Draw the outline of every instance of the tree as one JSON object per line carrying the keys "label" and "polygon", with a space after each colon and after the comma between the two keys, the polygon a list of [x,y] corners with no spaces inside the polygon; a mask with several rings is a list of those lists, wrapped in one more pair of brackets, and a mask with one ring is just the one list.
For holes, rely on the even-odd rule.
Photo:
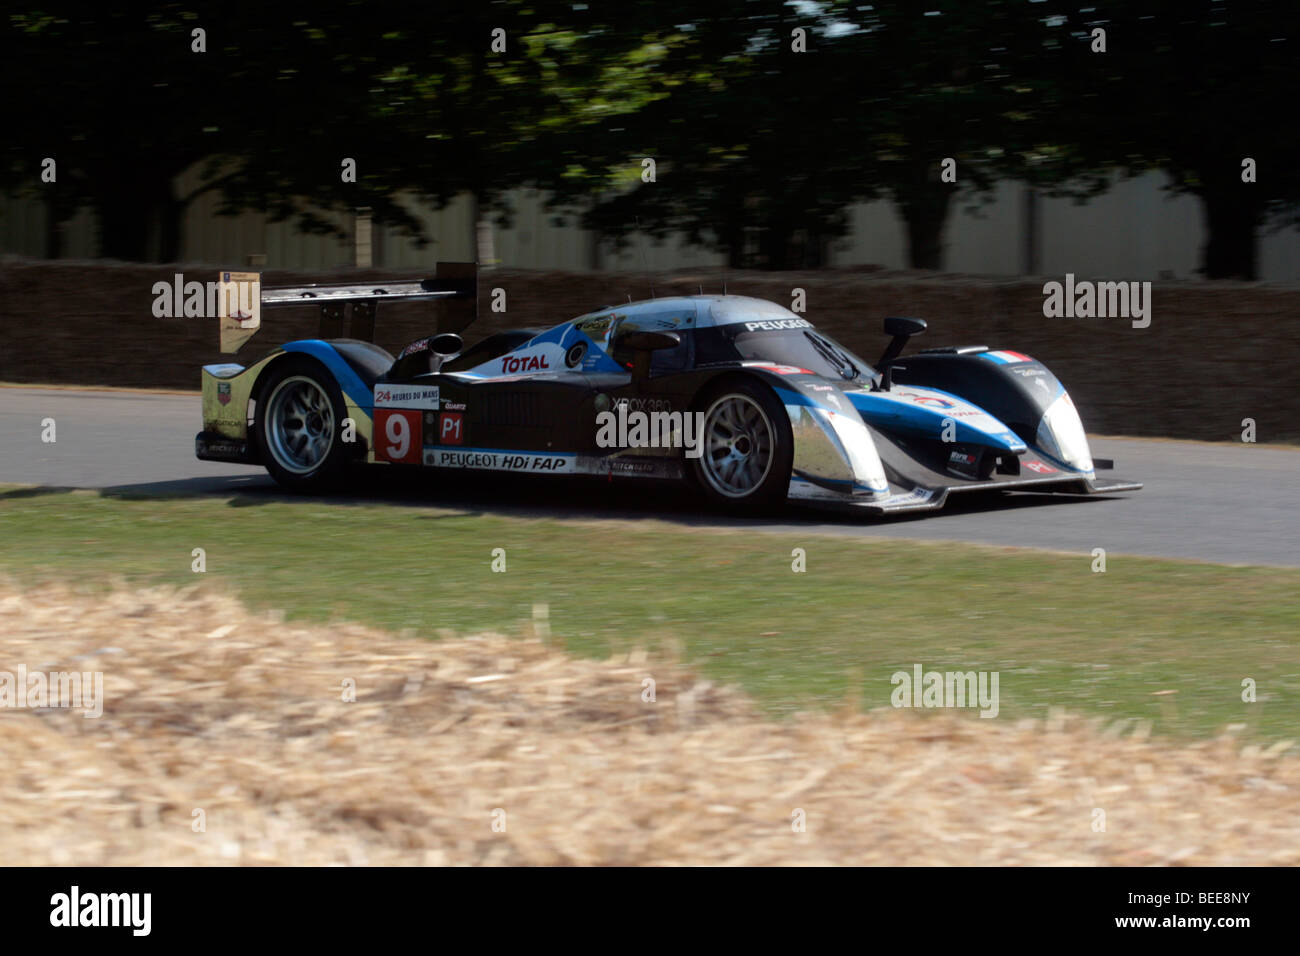
{"label": "tree", "polygon": [[[1159,168],[1170,176],[1169,190],[1200,198],[1207,234],[1200,271],[1208,278],[1257,279],[1257,237],[1264,226],[1295,224],[1300,201],[1300,133],[1291,118],[1300,81],[1300,7],[1268,0],[1189,0],[1139,3],[1099,0],[1088,5],[1051,3],[1052,27],[1058,35],[1059,137],[1088,164],[1138,170]],[[1092,53],[1092,34],[1096,29],[1105,30],[1106,52]],[[1254,161],[1255,179],[1247,182],[1243,162]]]}
{"label": "tree", "polygon": [[[1043,19],[1031,4],[994,0],[979,5],[941,0],[921,6],[897,1],[863,5],[845,2],[801,7],[779,0],[755,0],[708,11],[708,18],[672,27],[680,42],[671,44],[655,78],[662,92],[617,125],[594,123],[586,134],[585,176],[557,186],[557,203],[576,201],[621,170],[632,170],[638,155],[655,155],[660,175],[655,183],[628,183],[586,213],[585,224],[620,238],[641,222],[655,235],[673,231],[726,253],[730,264],[788,268],[823,265],[826,240],[845,233],[849,204],[885,197],[894,201],[907,224],[910,263],[923,268],[941,268],[944,229],[955,195],[987,193],[1000,176],[1026,174],[1028,153],[1037,149],[1039,85],[1025,70],[1038,64],[1047,36]],[[955,183],[942,177],[945,159],[956,176]]]}
{"label": "tree", "polygon": [[[591,13],[565,5],[490,4],[404,10],[396,23],[362,0],[318,0],[307,12],[287,14],[271,8],[195,0],[157,6],[151,11],[77,5],[58,15],[34,10],[12,13],[0,25],[0,50],[9,90],[27,90],[0,105],[7,181],[32,189],[42,156],[57,159],[58,181],[44,190],[55,222],[89,204],[99,219],[101,255],[132,260],[177,258],[183,210],[203,192],[219,191],[226,214],[254,208],[309,232],[340,232],[327,213],[369,206],[375,219],[423,240],[419,222],[402,202],[405,195],[440,206],[467,192],[485,208],[508,214],[505,193],[526,180],[540,160],[533,145],[537,129],[561,124],[584,80],[583,55],[565,55],[573,37],[588,29]],[[612,32],[591,44],[611,57],[641,44],[636,34]],[[186,195],[176,193],[175,178],[202,161],[203,183]],[[568,102],[545,83],[557,57],[566,62]],[[343,177],[344,160],[355,162],[355,181]],[[504,30],[504,51],[492,49],[496,29]],[[201,53],[193,30],[203,30]]]}

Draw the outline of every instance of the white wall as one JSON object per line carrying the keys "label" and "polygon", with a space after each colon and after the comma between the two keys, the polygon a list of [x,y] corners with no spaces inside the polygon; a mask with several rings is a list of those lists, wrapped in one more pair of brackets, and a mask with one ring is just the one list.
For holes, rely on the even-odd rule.
{"label": "white wall", "polygon": [[1196,278],[1203,235],[1200,201],[1188,195],[1173,197],[1161,188],[1168,179],[1161,173],[1149,173],[1137,178],[1116,181],[1108,192],[1081,206],[1068,199],[1044,199],[1041,203],[1040,272],[1049,275],[1107,276],[1119,280],[1157,279],[1165,271],[1177,278]]}
{"label": "white wall", "polygon": [[[1111,277],[1128,280],[1157,279],[1164,273],[1194,280],[1204,237],[1200,202],[1189,196],[1172,197],[1162,190],[1163,174],[1153,173],[1116,182],[1109,192],[1080,207],[1070,200],[1039,197],[1037,261],[1039,274]],[[491,230],[495,257],[501,266],[590,271],[595,263],[601,270],[666,270],[723,266],[724,256],[671,239],[659,242],[639,237],[620,253],[608,241],[595,248],[592,235],[572,223],[557,227],[536,192],[520,190],[512,194],[516,213],[511,227]],[[266,267],[328,269],[352,263],[351,240],[297,234],[291,222],[271,223],[258,212],[219,217],[217,196],[204,193],[184,213],[182,261],[226,266],[247,264],[249,255],[266,255]],[[946,265],[950,271],[996,275],[1019,275],[1024,267],[1025,187],[1005,181],[996,187],[993,202],[971,212],[968,199],[955,203],[945,235]],[[375,231],[374,264],[410,268],[474,259],[477,247],[473,203],[462,197],[438,211],[406,201],[434,241],[422,249],[390,228]],[[874,264],[894,269],[906,268],[906,230],[889,202],[853,206],[849,212],[851,235],[831,245],[831,264],[839,266]],[[37,198],[0,201],[0,249],[37,258],[44,252],[45,208]],[[1259,254],[1260,278],[1275,281],[1300,281],[1300,230],[1261,234]],[[65,256],[83,258],[96,255],[94,216],[85,210],[65,227]],[[197,167],[178,179],[178,190],[189,191],[198,181]],[[347,217],[334,219],[350,227]]]}

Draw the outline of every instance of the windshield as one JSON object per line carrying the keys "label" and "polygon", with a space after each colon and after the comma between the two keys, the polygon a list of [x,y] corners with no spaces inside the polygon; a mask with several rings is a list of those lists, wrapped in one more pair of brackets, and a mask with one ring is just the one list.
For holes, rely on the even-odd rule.
{"label": "windshield", "polygon": [[867,382],[874,378],[875,372],[871,366],[839,343],[810,327],[778,330],[746,330],[743,326],[733,327],[741,329],[727,341],[731,354],[715,359],[722,361],[744,360],[749,361],[763,361],[802,368],[828,378]]}

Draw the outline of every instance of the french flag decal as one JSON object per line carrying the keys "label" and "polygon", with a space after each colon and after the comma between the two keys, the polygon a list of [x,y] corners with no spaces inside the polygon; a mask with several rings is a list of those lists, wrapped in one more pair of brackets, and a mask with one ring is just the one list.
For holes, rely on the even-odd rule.
{"label": "french flag decal", "polygon": [[1032,361],[1031,357],[1018,352],[1006,350],[999,350],[981,353],[981,356],[989,359],[999,364],[1013,364]]}

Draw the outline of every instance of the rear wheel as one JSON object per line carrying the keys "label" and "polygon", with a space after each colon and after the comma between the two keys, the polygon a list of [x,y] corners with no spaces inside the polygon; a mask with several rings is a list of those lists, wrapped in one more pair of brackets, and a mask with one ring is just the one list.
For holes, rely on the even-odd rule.
{"label": "rear wheel", "polygon": [[347,409],[334,378],[313,360],[302,358],[290,358],[273,365],[266,383],[260,388],[255,417],[257,438],[267,470],[278,483],[291,490],[313,492],[325,490],[337,483],[348,459],[341,433]]}
{"label": "rear wheel", "polygon": [[786,410],[770,389],[755,381],[734,378],[710,390],[697,404],[697,410],[703,412],[702,455],[688,460],[697,483],[707,498],[729,510],[750,511],[771,506],[783,500],[788,491],[793,453],[793,437]]}

